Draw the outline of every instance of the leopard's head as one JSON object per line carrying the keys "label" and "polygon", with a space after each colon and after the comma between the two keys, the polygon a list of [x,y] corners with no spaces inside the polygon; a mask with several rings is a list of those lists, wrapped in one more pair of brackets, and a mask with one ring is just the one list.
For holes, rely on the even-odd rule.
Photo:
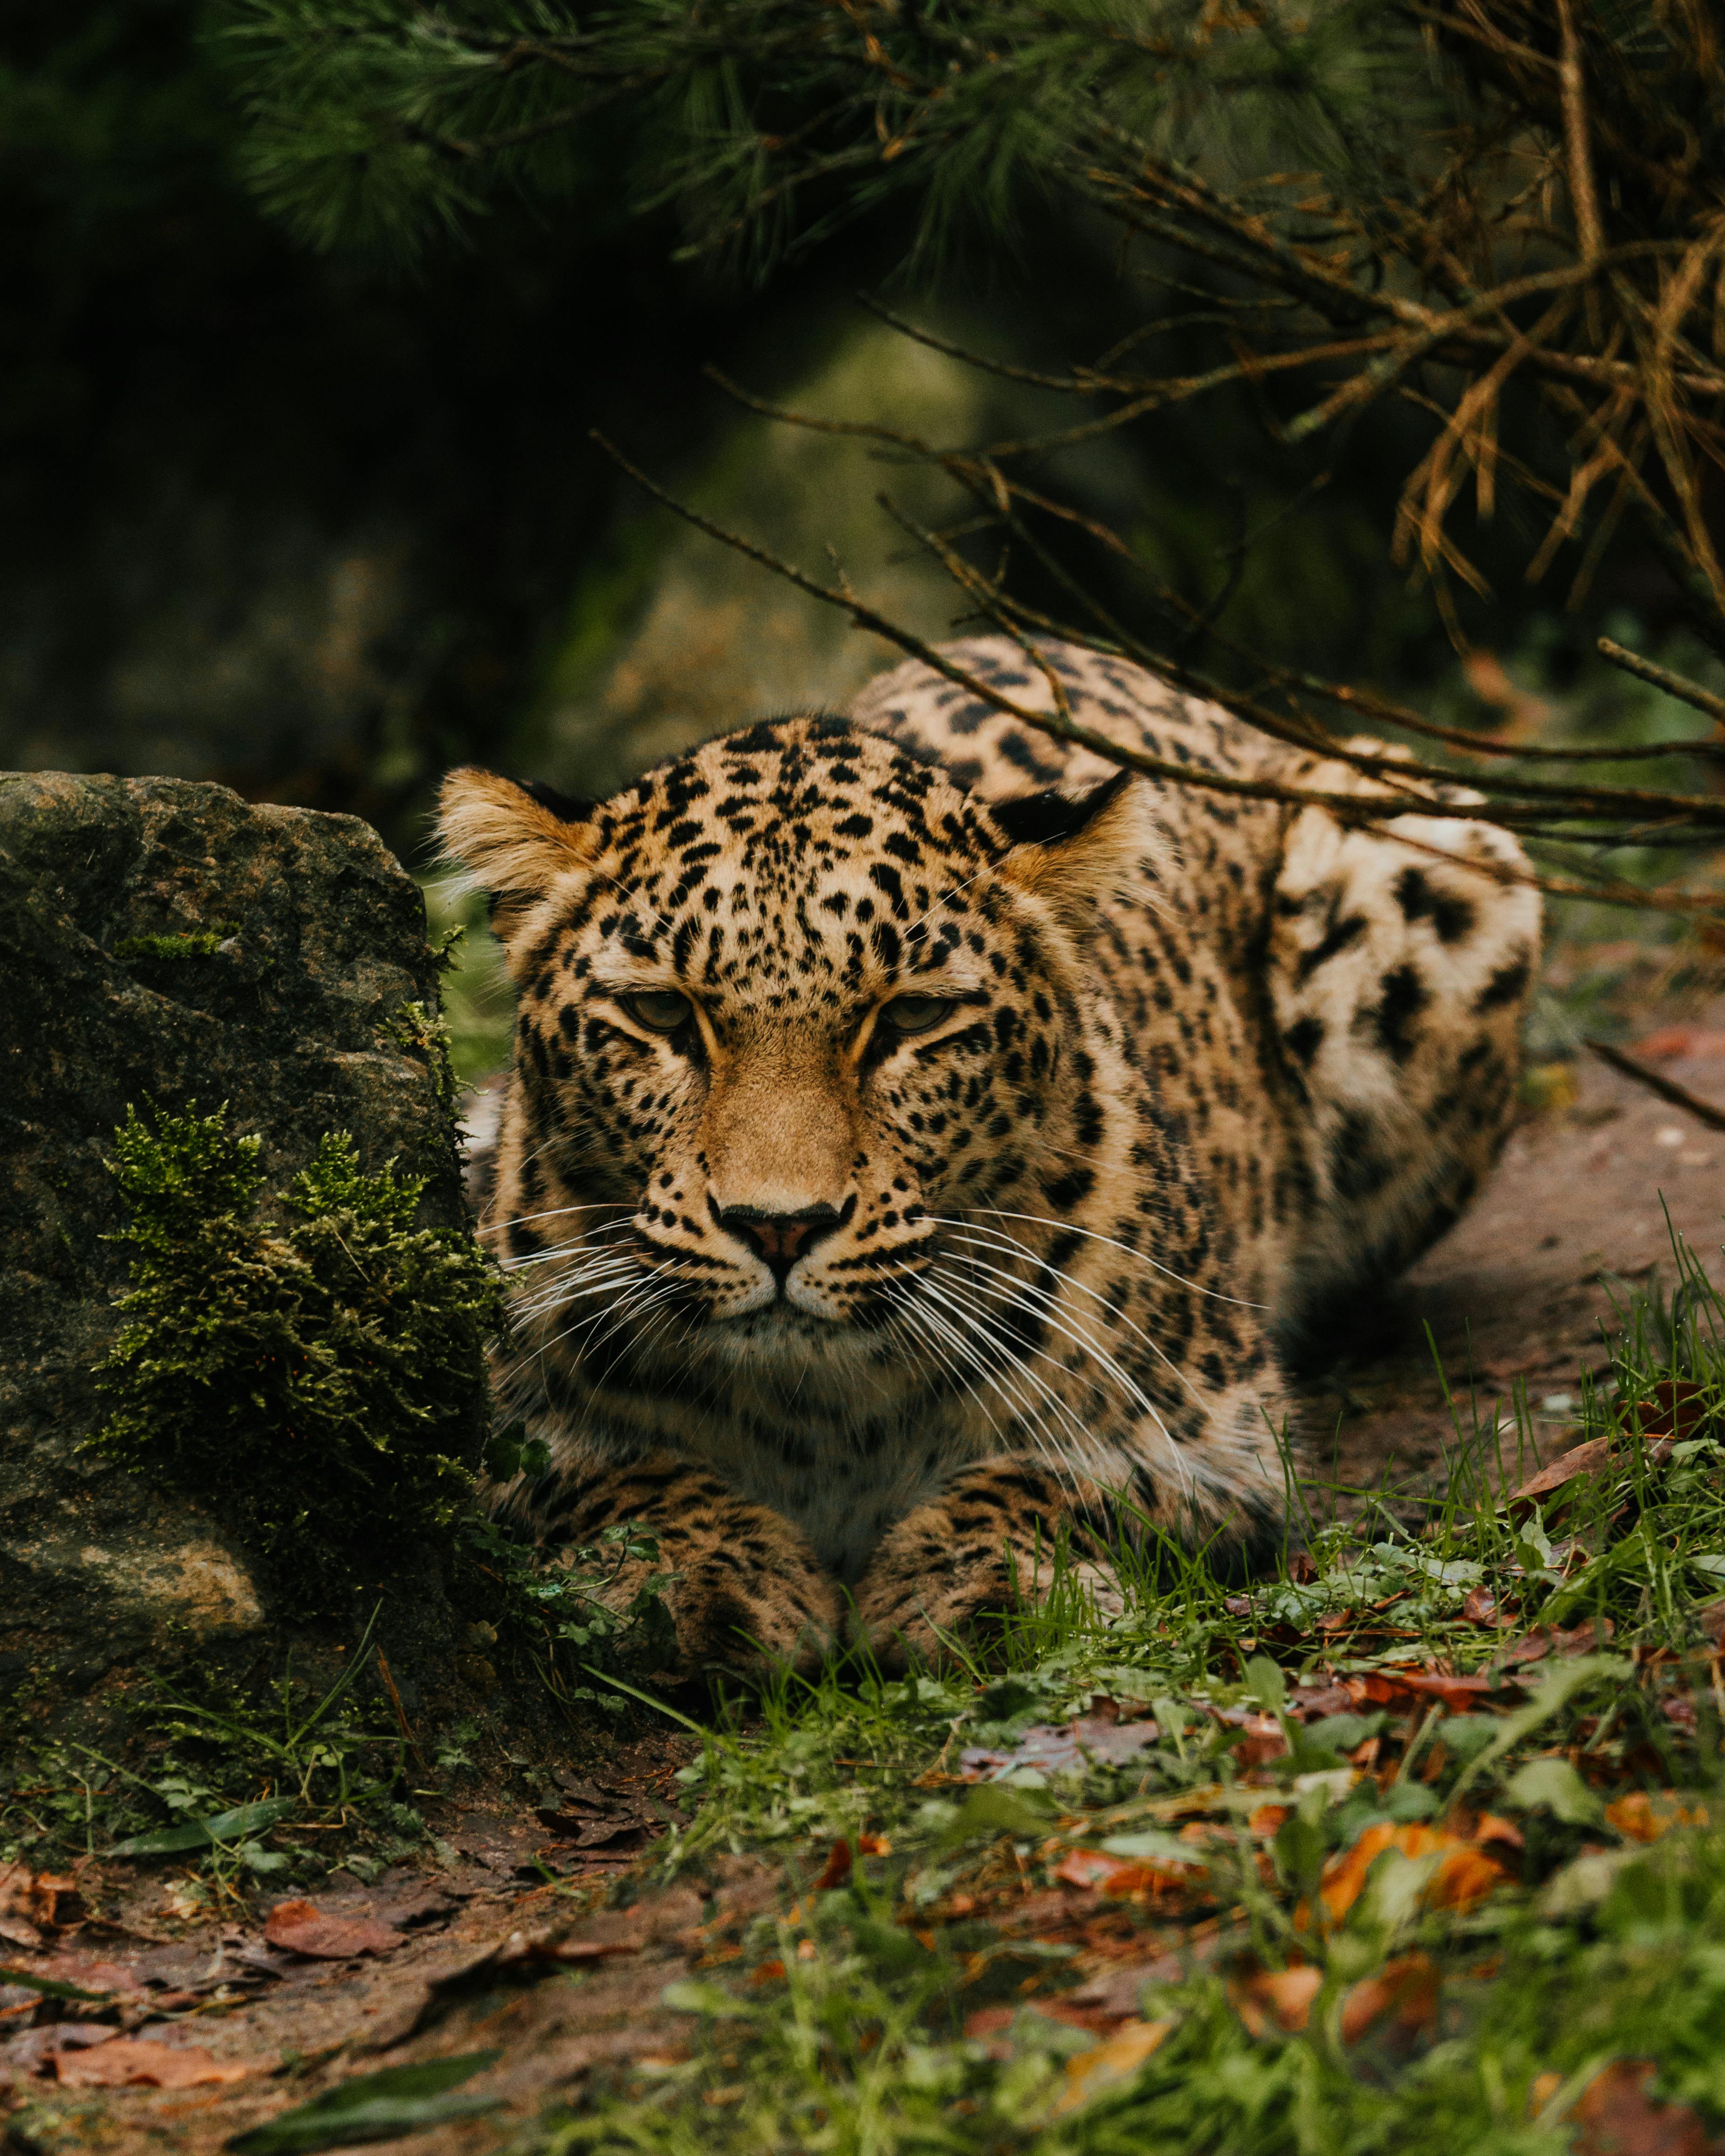
{"label": "leopard's head", "polygon": [[447,850],[489,893],[518,998],[515,1062],[500,1137],[493,1243],[526,1284],[521,1306],[542,1350],[560,1357],[777,1368],[788,1382],[880,1366],[906,1282],[978,1209],[1057,1219],[1089,1190],[1101,1128],[1084,952],[1099,905],[1151,850],[1137,790],[1123,775],[1078,798],[1049,792],[987,806],[890,742],[831,717],[762,723],[655,770],[608,803],[586,805],[474,768],[454,772],[443,788],[441,829]]}

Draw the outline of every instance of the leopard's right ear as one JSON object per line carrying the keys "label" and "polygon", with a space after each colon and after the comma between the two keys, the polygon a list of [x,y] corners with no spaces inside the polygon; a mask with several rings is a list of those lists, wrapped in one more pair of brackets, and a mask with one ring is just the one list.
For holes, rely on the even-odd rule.
{"label": "leopard's right ear", "polygon": [[494,924],[502,936],[563,875],[589,863],[593,851],[593,803],[573,799],[538,783],[525,783],[473,766],[451,771],[439,791],[438,830],[444,857],[465,869],[492,901]]}

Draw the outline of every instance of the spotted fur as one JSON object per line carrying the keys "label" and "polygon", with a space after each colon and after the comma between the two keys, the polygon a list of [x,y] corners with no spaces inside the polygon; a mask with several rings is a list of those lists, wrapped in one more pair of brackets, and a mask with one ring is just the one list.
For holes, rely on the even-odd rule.
{"label": "spotted fur", "polygon": [[[1248,1564],[1281,1539],[1287,1476],[1300,1461],[1281,1358],[1332,1302],[1403,1265],[1450,1223],[1497,1153],[1511,1110],[1539,910],[1513,840],[1485,824],[1409,811],[1382,834],[1348,828],[1327,813],[1139,780],[1011,720],[914,663],[871,684],[845,717],[793,716],[714,741],[594,806],[468,769],[445,784],[444,840],[493,896],[520,1013],[484,1233],[518,1282],[516,1331],[498,1367],[506,1400],[551,1447],[551,1474],[495,1495],[503,1512],[547,1544],[583,1541],[624,1517],[654,1525],[681,1576],[670,1600],[687,1661],[816,1653],[852,1620],[890,1657],[927,1651],[936,1632],[1034,1589],[1065,1537],[1106,1601],[1106,1539],[1124,1520]],[[1053,644],[1043,653],[1083,723],[1172,762],[1344,793],[1384,788],[1285,748],[1127,664]],[[1028,707],[1051,708],[1050,681],[1011,644],[993,639],[952,646],[953,656]]]}

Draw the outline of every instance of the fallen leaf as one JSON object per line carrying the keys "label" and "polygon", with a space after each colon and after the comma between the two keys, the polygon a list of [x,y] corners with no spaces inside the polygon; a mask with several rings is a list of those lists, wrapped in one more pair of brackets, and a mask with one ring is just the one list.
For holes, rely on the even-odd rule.
{"label": "fallen leaf", "polygon": [[1329,1860],[1321,1877],[1320,1896],[1332,1922],[1338,1922],[1358,1898],[1373,1861],[1388,1851],[1414,1861],[1435,1855],[1441,1857],[1422,1897],[1430,1907],[1465,1909],[1488,1894],[1510,1876],[1506,1867],[1476,1845],[1445,1829],[1421,1823],[1395,1825],[1380,1822],[1366,1829],[1350,1848]]}
{"label": "fallen leaf", "polygon": [[98,1961],[88,1957],[58,1955],[26,1969],[0,1966],[0,1983],[23,1986],[45,1996],[71,2000],[96,2000],[114,1993],[139,1989],[139,1980],[135,1973],[121,1964]]}
{"label": "fallen leaf", "polygon": [[1626,1840],[1651,1844],[1676,1827],[1708,1825],[1709,1815],[1705,1805],[1686,1806],[1672,1790],[1656,1792],[1634,1791],[1605,1806],[1604,1820]]}
{"label": "fallen leaf", "polygon": [[1429,1956],[1417,1952],[1391,1959],[1378,1973],[1353,1985],[1343,1997],[1340,2030],[1345,2043],[1354,2044],[1386,2015],[1394,2015],[1394,2034],[1407,2037],[1430,2033],[1436,2028],[1439,1972]]}
{"label": "fallen leaf", "polygon": [[1648,1398],[1637,1404],[1643,1439],[1654,1440],[1669,1439],[1685,1440],[1697,1434],[1714,1419],[1714,1411],[1708,1407],[1707,1389],[1695,1382],[1667,1378],[1654,1384]]}
{"label": "fallen leaf", "polygon": [[295,1900],[278,1904],[270,1913],[264,1926],[264,1938],[271,1946],[316,1959],[345,1959],[366,1954],[383,1955],[403,1944],[402,1934],[370,1918],[325,1913],[307,1900]]}
{"label": "fallen leaf", "polygon": [[1291,1687],[1288,1700],[1289,1712],[1303,1720],[1317,1720],[1351,1711],[1354,1703],[1353,1696],[1344,1683],[1332,1681],[1319,1684],[1300,1684]]}
{"label": "fallen leaf", "polygon": [[1490,1589],[1482,1586],[1476,1586],[1468,1591],[1462,1603],[1461,1614],[1465,1621],[1486,1625],[1494,1625],[1508,1621],[1507,1616],[1500,1616],[1500,1607],[1497,1595]]}
{"label": "fallen leaf", "polygon": [[1115,2088],[1136,2073],[1163,2041],[1175,2025],[1171,2020],[1150,2022],[1134,2020],[1125,2023],[1096,2046],[1067,2060],[1065,2066],[1065,2083],[1048,2110],[1049,2118],[1060,2117],[1077,2109],[1106,2091]]}
{"label": "fallen leaf", "polygon": [[1647,2092],[1656,2070],[1654,2061],[1644,2058],[1612,2061],[1586,2086],[1569,2116],[1581,2129],[1570,2143],[1574,2156],[1709,2156],[1713,2145],[1701,2117],[1684,2104],[1655,2101]]}
{"label": "fallen leaf", "polygon": [[[1449,1709],[1467,1712],[1506,1688],[1506,1680],[1496,1673],[1462,1676],[1391,1666],[1367,1677],[1368,1697],[1385,1703],[1395,1703],[1397,1696],[1411,1700],[1435,1700]],[[1372,1689],[1375,1685],[1384,1688],[1383,1692]]]}
{"label": "fallen leaf", "polygon": [[1035,1725],[1025,1730],[1016,1744],[1006,1751],[970,1747],[959,1755],[962,1779],[997,1780],[1014,1771],[1029,1768],[1047,1774],[1068,1772],[1091,1764],[1114,1764],[1131,1758],[1156,1740],[1158,1732],[1154,1721],[1118,1722],[1113,1716],[1096,1714],[1060,1725]]}
{"label": "fallen leaf", "polygon": [[857,1855],[884,1856],[891,1854],[892,1846],[890,1838],[885,1835],[869,1833],[860,1833],[856,1836],[855,1847]]}
{"label": "fallen leaf", "polygon": [[1055,1868],[1054,1876],[1069,1884],[1117,1896],[1143,1891],[1153,1892],[1183,1889],[1204,1875],[1199,1861],[1189,1866],[1147,1862],[1096,1851],[1074,1851]]}
{"label": "fallen leaf", "polygon": [[1579,1476],[1599,1472],[1611,1464],[1615,1447],[1612,1437],[1593,1439],[1557,1456],[1505,1498],[1502,1507],[1514,1518],[1530,1511],[1542,1498],[1574,1481]]}
{"label": "fallen leaf", "polygon": [[91,2088],[141,2086],[176,2088],[240,2081],[259,2069],[250,2061],[218,2061],[209,2051],[199,2046],[172,2045],[146,2039],[116,2035],[111,2041],[89,2047],[48,2053],[43,2066],[64,2086]]}
{"label": "fallen leaf", "polygon": [[1725,1055],[1725,1031],[1694,1025],[1674,1024],[1661,1028],[1634,1044],[1630,1053],[1642,1060],[1674,1060],[1689,1058],[1716,1059]]}
{"label": "fallen leaf", "polygon": [[0,1940],[34,1950],[44,1944],[44,1932],[70,1920],[76,1914],[78,1891],[76,1881],[46,1873],[35,1874],[23,1863],[0,1864]]}
{"label": "fallen leaf", "polygon": [[853,1856],[850,1841],[841,1836],[834,1841],[821,1872],[813,1883],[812,1891],[819,1892],[831,1891],[843,1886],[849,1877],[853,1867]]}
{"label": "fallen leaf", "polygon": [[1535,2076],[1529,2087],[1527,2102],[1528,2115],[1532,2118],[1540,2112],[1563,2085],[1563,2076],[1557,2071],[1547,2070]]}
{"label": "fallen leaf", "polygon": [[1230,1976],[1227,1984],[1228,1999],[1254,2038],[1264,2035],[1272,2023],[1284,2031],[1295,2034],[1307,2028],[1312,2005],[1323,1984],[1323,1971],[1316,1966],[1307,1965],[1279,1971],[1254,1970]]}
{"label": "fallen leaf", "polygon": [[236,2156],[312,2156],[325,2149],[404,2137],[449,2121],[471,2117],[498,2107],[501,2098],[452,2094],[463,2083],[495,2062],[501,2054],[495,2050],[391,2068],[351,2080],[228,2141],[224,2146]]}

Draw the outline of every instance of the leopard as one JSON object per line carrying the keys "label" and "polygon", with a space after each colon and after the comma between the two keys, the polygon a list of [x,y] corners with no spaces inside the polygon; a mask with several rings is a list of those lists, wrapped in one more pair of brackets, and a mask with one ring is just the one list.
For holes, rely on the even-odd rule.
{"label": "leopard", "polygon": [[[634,1595],[653,1566],[675,1633],[674,1674],[798,1667],[863,1648],[890,1671],[926,1663],[1068,1583],[1105,1622],[1125,1607],[1125,1562],[1201,1561],[1224,1579],[1251,1576],[1292,1548],[1308,1450],[1290,1368],[1343,1311],[1408,1266],[1455,1221],[1493,1164],[1512,1121],[1541,929],[1539,892],[1519,843],[1451,789],[1273,735],[1123,657],[1072,644],[979,635],[877,675],[845,709],[768,718],[705,742],[597,803],[471,766],[450,773],[439,796],[442,846],[489,901],[516,999],[514,1047],[481,1197],[480,1235],[510,1276],[513,1318],[493,1363],[499,1406],[536,1445],[531,1470],[490,1481],[486,1502],[547,1563],[636,1534],[614,1591]],[[1161,767],[1146,777],[1101,752],[1114,745]]]}

